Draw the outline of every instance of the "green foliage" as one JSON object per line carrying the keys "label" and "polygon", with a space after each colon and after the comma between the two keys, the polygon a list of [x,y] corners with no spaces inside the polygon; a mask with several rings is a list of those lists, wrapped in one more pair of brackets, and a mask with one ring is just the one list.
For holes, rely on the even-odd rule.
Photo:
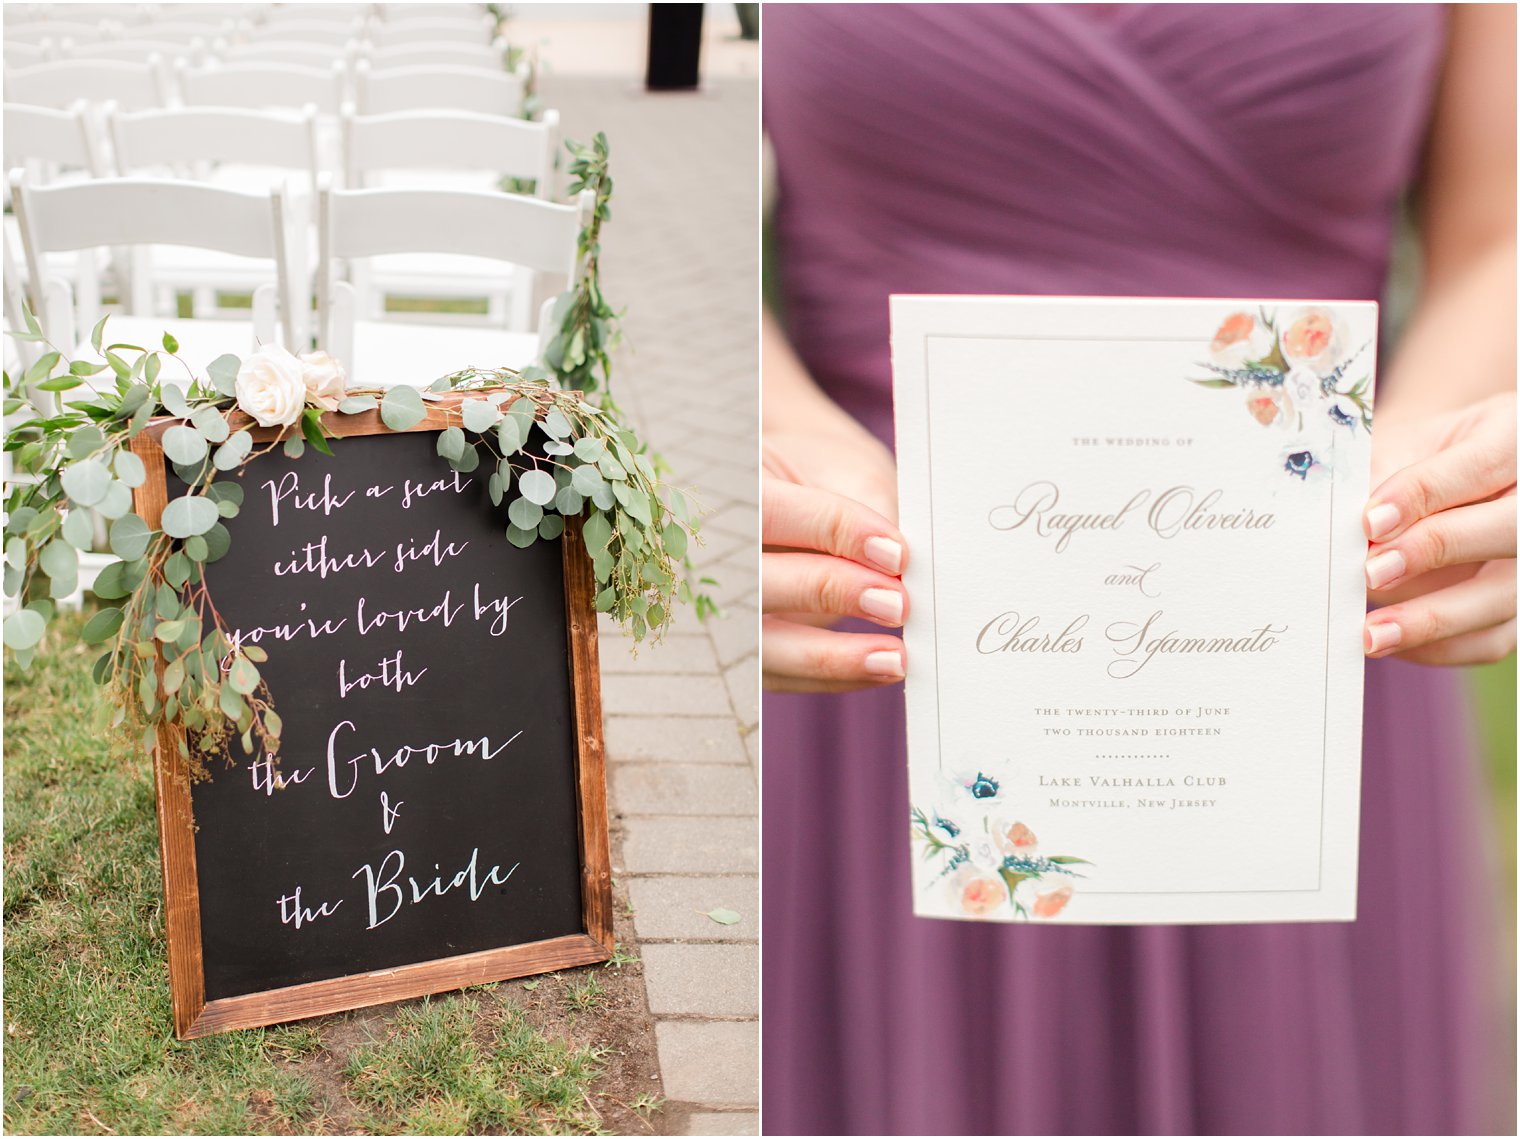
{"label": "green foliage", "polygon": [[[77,589],[78,551],[92,545],[91,508],[111,521],[109,546],[117,558],[101,571],[93,591],[110,604],[83,631],[84,642],[104,649],[93,665],[96,682],[113,687],[151,749],[156,724],[177,723],[195,740],[197,757],[232,756],[234,740],[244,754],[278,752],[280,727],[258,667],[268,659],[258,646],[235,644],[205,584],[205,566],[227,555],[232,539],[224,522],[237,516],[244,496],[236,477],[245,465],[279,445],[296,458],[306,449],[332,454],[320,411],[308,406],[284,439],[256,445],[234,400],[239,358],[226,354],[211,364],[207,377],[178,386],[161,379],[167,354],[115,343],[98,349],[116,380],[16,425],[4,442],[18,465],[41,476],[11,488],[6,499],[4,589],[21,607],[4,622],[4,642],[22,668],[29,665],[59,599]],[[698,526],[682,494],[661,484],[655,462],[613,407],[594,405],[579,392],[555,389],[541,370],[463,371],[436,381],[427,394],[407,385],[373,393],[350,391],[338,414],[358,414],[378,406],[383,423],[395,431],[421,423],[436,392],[459,388],[471,396],[439,417],[450,420],[439,439],[439,455],[457,471],[472,471],[489,461],[488,485],[510,541],[520,547],[562,536],[568,519],[585,518],[581,542],[597,581],[597,609],[611,614],[639,640],[664,633],[676,604],[693,600],[678,567]],[[162,412],[177,420],[160,433],[162,448],[188,490],[169,501],[153,526],[134,510],[132,491],[147,475],[129,446]],[[51,350],[17,382],[6,376],[7,409],[25,409],[23,385],[57,381],[59,391],[72,391],[83,368]],[[21,339],[40,340],[31,314]]]}
{"label": "green foliage", "polygon": [[568,139],[565,144],[571,155],[569,192],[573,197],[590,188],[596,194],[593,210],[579,236],[580,279],[559,298],[552,316],[557,332],[545,350],[545,363],[564,387],[589,393],[608,390],[612,373],[611,351],[620,339],[619,318],[602,293],[599,269],[601,226],[609,219],[613,182],[608,168],[609,148],[605,133],[598,132],[589,146]]}

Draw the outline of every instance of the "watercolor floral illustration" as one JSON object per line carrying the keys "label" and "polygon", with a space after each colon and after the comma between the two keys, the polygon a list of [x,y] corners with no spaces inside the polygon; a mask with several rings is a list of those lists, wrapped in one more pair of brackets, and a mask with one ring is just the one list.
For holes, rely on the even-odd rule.
{"label": "watercolor floral illustration", "polygon": [[1210,360],[1197,362],[1212,375],[1190,381],[1204,387],[1239,390],[1245,396],[1245,412],[1262,427],[1276,430],[1287,438],[1280,444],[1278,460],[1287,474],[1304,481],[1330,469],[1338,442],[1361,431],[1370,433],[1373,420],[1369,372],[1352,381],[1349,376],[1371,342],[1353,346],[1342,319],[1328,306],[1306,306],[1280,314],[1263,306],[1255,314],[1245,311],[1232,312],[1222,321],[1209,345]]}
{"label": "watercolor floral illustration", "polygon": [[995,919],[1006,912],[1012,920],[1049,919],[1058,916],[1072,899],[1079,874],[1073,866],[1089,864],[1087,860],[1068,855],[1042,855],[1035,833],[1013,811],[1003,790],[1006,781],[981,769],[947,777],[945,792],[934,807],[911,809],[912,838],[924,861],[935,868],[928,888],[942,890],[953,910],[966,917]]}

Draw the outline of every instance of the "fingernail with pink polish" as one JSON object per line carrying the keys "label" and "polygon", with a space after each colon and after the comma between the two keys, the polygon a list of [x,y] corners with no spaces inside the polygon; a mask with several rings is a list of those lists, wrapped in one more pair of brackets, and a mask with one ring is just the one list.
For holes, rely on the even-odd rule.
{"label": "fingernail with pink polish", "polygon": [[1404,555],[1399,550],[1386,550],[1369,559],[1365,566],[1368,588],[1379,589],[1403,576],[1407,569]]}
{"label": "fingernail with pink polish", "polygon": [[899,651],[884,650],[869,653],[864,660],[865,671],[869,674],[875,676],[888,676],[901,678],[904,674],[902,655]]}
{"label": "fingernail with pink polish", "polygon": [[1368,626],[1367,631],[1367,651],[1369,655],[1379,653],[1395,647],[1399,644],[1402,638],[1402,629],[1394,622],[1382,622]]}
{"label": "fingernail with pink polish", "polygon": [[1369,538],[1375,541],[1392,532],[1399,524],[1400,516],[1398,508],[1392,504],[1384,503],[1369,510],[1366,515],[1367,527]]}
{"label": "fingernail with pink polish", "polygon": [[871,617],[897,625],[902,624],[903,610],[903,598],[901,593],[894,590],[871,588],[863,591],[859,603],[861,610]]}
{"label": "fingernail with pink polish", "polygon": [[867,558],[878,568],[887,573],[895,575],[901,571],[903,553],[901,544],[893,540],[882,537],[871,537],[864,542],[864,551]]}

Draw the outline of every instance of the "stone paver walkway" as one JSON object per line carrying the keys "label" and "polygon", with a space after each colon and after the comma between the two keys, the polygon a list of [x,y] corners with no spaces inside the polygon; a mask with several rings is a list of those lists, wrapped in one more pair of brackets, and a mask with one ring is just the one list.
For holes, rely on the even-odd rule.
{"label": "stone paver walkway", "polygon": [[[582,138],[603,129],[611,142],[615,196],[603,250],[604,287],[614,306],[629,306],[613,384],[616,396],[707,513],[694,562],[721,584],[711,588],[725,615],[704,625],[684,611],[662,645],[630,655],[627,641],[605,623],[602,632],[603,694],[612,813],[623,839],[614,853],[615,874],[628,888],[656,1033],[663,1086],[675,1130],[693,1134],[755,1134],[758,1129],[758,658],[757,654],[758,92],[753,78],[715,78],[703,94],[647,96],[634,93],[631,78],[559,73],[544,76],[545,104],[560,109],[565,137]],[[716,908],[739,914],[736,924],[722,925],[705,915]],[[560,38],[555,54],[569,53],[569,38]]]}

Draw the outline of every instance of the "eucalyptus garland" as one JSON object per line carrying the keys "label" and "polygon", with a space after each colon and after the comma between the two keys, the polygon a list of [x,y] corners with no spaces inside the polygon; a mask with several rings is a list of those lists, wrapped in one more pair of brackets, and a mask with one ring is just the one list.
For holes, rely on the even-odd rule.
{"label": "eucalyptus garland", "polygon": [[[256,644],[234,644],[206,586],[205,567],[228,554],[232,538],[224,522],[237,516],[244,498],[240,477],[250,462],[278,445],[295,458],[308,448],[332,454],[323,412],[346,415],[374,412],[394,432],[413,428],[428,415],[430,399],[447,424],[437,437],[438,455],[458,472],[486,471],[490,501],[504,507],[506,536],[518,548],[561,537],[568,517],[582,517],[581,537],[598,585],[596,609],[612,615],[638,641],[664,633],[676,604],[695,600],[680,568],[698,523],[683,493],[661,483],[649,451],[614,410],[556,386],[542,370],[465,370],[440,378],[426,391],[404,386],[382,390],[349,389],[338,363],[320,351],[297,358],[278,346],[264,346],[245,360],[224,354],[199,378],[178,355],[174,337],[164,334],[161,350],[104,341],[104,318],[90,338],[100,361],[69,360],[53,345],[19,378],[5,377],[7,417],[35,406],[28,393],[76,394],[54,414],[36,414],[13,428],[4,442],[19,469],[37,473],[8,490],[3,590],[21,605],[4,622],[3,639],[23,668],[29,665],[60,599],[78,586],[79,554],[95,547],[94,513],[107,520],[112,561],[100,571],[92,590],[105,604],[83,626],[82,641],[103,650],[93,667],[95,681],[120,690],[123,712],[143,722],[150,747],[156,725],[174,722],[195,736],[200,754],[216,754],[238,736],[245,752],[277,753],[281,724],[258,668],[268,657]],[[161,415],[178,420],[160,433],[160,446],[187,491],[169,500],[156,528],[135,510],[132,493],[148,476],[130,443]],[[260,445],[249,428],[255,425],[283,427],[276,441]],[[27,331],[10,335],[47,344],[35,319],[27,312]],[[449,390],[468,393],[462,400],[436,403]]]}

